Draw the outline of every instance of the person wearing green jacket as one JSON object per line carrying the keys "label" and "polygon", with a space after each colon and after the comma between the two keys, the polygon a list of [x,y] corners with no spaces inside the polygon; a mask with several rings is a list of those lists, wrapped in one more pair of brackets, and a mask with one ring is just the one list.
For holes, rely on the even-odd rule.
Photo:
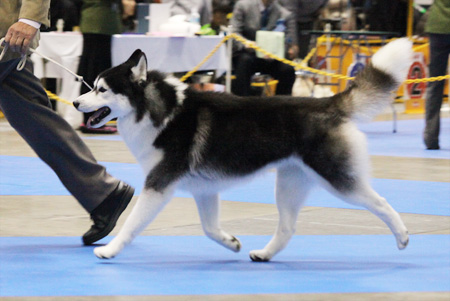
{"label": "person wearing green jacket", "polygon": [[31,60],[27,59],[25,66],[22,71],[16,70],[21,57],[28,56],[29,47],[34,48],[38,46],[39,36],[39,27],[44,26],[49,27],[49,12],[50,0],[1,0],[0,5],[0,36],[5,38],[1,51],[4,55],[0,59],[0,108],[11,125],[24,139],[40,158],[52,168],[67,189],[90,215],[94,223],[90,230],[83,235],[84,244],[89,245],[108,235],[114,227],[119,217],[130,201],[135,191],[132,187],[107,173],[104,167],[99,165],[88,148],[80,137],[65,120],[52,109],[50,101],[39,79],[33,75]]}
{"label": "person wearing green jacket", "polygon": [[[91,87],[99,74],[112,66],[111,59],[111,43],[112,35],[121,33],[122,29],[121,16],[121,0],[84,0],[81,9],[80,29],[83,35],[83,49],[79,65],[78,72]],[[91,129],[86,127],[87,119],[93,114],[84,114],[84,122],[80,128],[82,132],[89,133],[113,133],[117,131],[115,127],[104,126],[98,129]],[[89,91],[86,86],[82,86],[79,94],[83,94]]]}
{"label": "person wearing green jacket", "polygon": [[[430,54],[429,73],[430,77],[444,76],[447,72],[450,50],[450,0],[435,0],[433,4],[424,30],[429,34],[429,50]],[[439,149],[440,115],[440,111],[443,100],[444,81],[428,82],[426,101],[425,128],[423,138],[427,149],[434,150]]]}

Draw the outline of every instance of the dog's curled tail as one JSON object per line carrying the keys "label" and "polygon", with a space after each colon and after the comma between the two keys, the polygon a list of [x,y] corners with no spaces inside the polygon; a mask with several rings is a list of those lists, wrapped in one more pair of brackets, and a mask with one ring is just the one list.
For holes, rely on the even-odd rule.
{"label": "dog's curled tail", "polygon": [[391,42],[384,46],[374,54],[369,64],[356,76],[353,86],[346,92],[350,95],[342,98],[346,111],[349,112],[353,119],[360,121],[365,121],[369,120],[379,113],[394,100],[394,94],[392,93],[397,91],[400,85],[406,78],[408,70],[412,62],[413,51],[412,50],[412,42],[406,38],[402,38]]}

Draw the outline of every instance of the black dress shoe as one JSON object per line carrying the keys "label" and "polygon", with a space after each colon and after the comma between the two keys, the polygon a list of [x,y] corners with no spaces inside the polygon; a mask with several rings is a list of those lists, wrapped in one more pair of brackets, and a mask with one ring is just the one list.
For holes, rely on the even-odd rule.
{"label": "black dress shoe", "polygon": [[113,229],[122,212],[124,211],[132,198],[134,193],[134,188],[121,181],[115,190],[96,208],[91,212],[91,219],[93,220],[94,224],[82,237],[84,245],[90,245],[108,235]]}

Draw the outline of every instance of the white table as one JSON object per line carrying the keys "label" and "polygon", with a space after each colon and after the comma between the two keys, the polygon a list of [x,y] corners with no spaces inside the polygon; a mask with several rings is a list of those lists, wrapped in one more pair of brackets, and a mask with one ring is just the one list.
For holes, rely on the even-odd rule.
{"label": "white table", "polygon": [[[191,70],[207,56],[222,39],[222,37],[216,36],[188,37],[160,37],[140,35],[114,35],[112,41],[112,64],[115,66],[120,64],[127,60],[136,49],[140,49],[146,54],[148,63],[148,69],[153,70],[158,70],[164,72],[186,72]],[[222,46],[199,70],[217,70],[224,73],[227,67],[227,59],[225,46]]]}
{"label": "white table", "polygon": [[[142,35],[114,35],[112,39],[112,62],[113,66],[118,65],[127,60],[135,50],[139,48],[146,54],[148,62],[148,66],[149,70],[156,69],[163,72],[186,72],[191,70],[207,56],[222,39],[222,37],[216,36],[190,37],[154,37]],[[83,42],[81,33],[66,32],[62,33],[51,32],[49,33],[41,33],[40,45],[37,49],[37,51],[55,60],[76,73],[82,50]],[[33,54],[31,58],[35,64],[35,75],[40,78],[46,77],[53,78],[61,78],[65,79],[71,77],[67,72],[51,63],[44,65],[41,57]],[[227,66],[227,59],[225,46],[222,46],[199,70],[226,70]]]}
{"label": "white table", "polygon": [[[51,32],[49,33],[41,33],[41,37],[39,46],[36,51],[56,61],[72,71],[77,72],[80,57],[82,53],[83,43],[82,33],[70,32],[61,33]],[[81,83],[77,82],[73,76],[65,70],[50,62],[45,63],[41,56],[34,54],[30,57],[34,65],[34,74],[39,78],[58,78],[57,93],[60,97],[66,100],[71,101],[75,100],[79,95]],[[69,123],[74,128],[78,127],[82,121],[82,114],[70,105],[57,103],[57,110]]]}

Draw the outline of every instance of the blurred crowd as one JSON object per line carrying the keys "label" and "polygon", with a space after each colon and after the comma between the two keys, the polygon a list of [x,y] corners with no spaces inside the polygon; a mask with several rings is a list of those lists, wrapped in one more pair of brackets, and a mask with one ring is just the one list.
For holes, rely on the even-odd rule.
{"label": "blurred crowd", "polygon": [[[275,0],[294,14],[298,22],[304,25],[300,30],[323,29],[326,23],[331,24],[333,30],[363,30],[393,32],[398,32],[400,36],[406,35],[407,0]],[[110,0],[51,0],[51,26],[44,30],[51,31],[57,31],[57,21],[60,19],[64,20],[64,31],[78,30],[80,22],[83,2],[119,2],[119,8],[124,32],[131,32],[136,31],[138,22],[136,12],[139,4],[156,3],[170,3],[172,15],[181,14],[190,15],[193,9],[199,12],[201,25],[211,24],[218,30],[220,25],[226,25],[230,19],[237,0]],[[420,6],[416,5],[414,11],[414,34],[423,34],[424,26],[428,13],[428,5]]]}

